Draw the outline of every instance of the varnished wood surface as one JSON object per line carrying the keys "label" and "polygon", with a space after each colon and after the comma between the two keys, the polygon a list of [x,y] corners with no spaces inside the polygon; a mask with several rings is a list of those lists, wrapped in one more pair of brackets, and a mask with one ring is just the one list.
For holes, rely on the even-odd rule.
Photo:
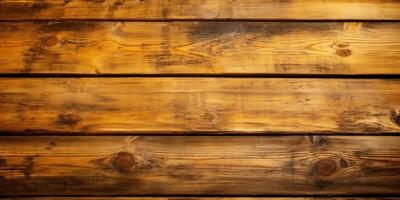
{"label": "varnished wood surface", "polygon": [[[380,196],[400,196],[400,119],[400,81],[391,75],[400,75],[400,1],[390,0],[107,0],[0,0],[0,199],[11,200],[250,200],[390,200],[399,198],[359,198]],[[355,75],[373,75],[366,79],[351,79]],[[48,78],[48,76],[67,75],[71,78]],[[72,78],[82,76],[96,76],[91,78]],[[335,198],[338,196],[349,196],[357,198]],[[119,75],[115,79],[104,75]],[[156,78],[150,75],[168,76]],[[194,76],[218,76],[212,78]]]}
{"label": "varnished wood surface", "polygon": [[177,133],[188,134],[205,132],[218,133],[260,133],[271,134],[292,133],[296,134],[313,133],[365,134],[372,133],[400,133],[400,81],[396,79],[381,80],[377,79],[318,79],[242,78],[144,78],[126,77],[123,78],[0,78],[0,132],[12,132],[19,134],[44,133],[48,134],[67,133],[97,134],[168,133]]}
{"label": "varnished wood surface", "polygon": [[222,74],[330,74],[349,75],[366,74],[400,74],[400,23],[368,22],[206,22],[76,22],[20,23],[2,22],[0,32],[0,74],[39,73],[66,74]]}
{"label": "varnished wood surface", "polygon": [[303,20],[400,20],[400,3],[395,0],[354,0],[350,1],[346,0],[332,0],[328,1],[320,0],[293,0],[289,1],[285,0],[236,0],[234,1],[226,0],[128,0],[25,0],[0,0],[0,20],[48,20],[71,19],[90,19],[105,20],[109,19],[126,20],[181,19],[280,19]]}
{"label": "varnished wood surface", "polygon": [[232,195],[341,195],[356,194],[393,195],[399,193],[400,171],[400,137],[390,136],[270,136],[139,136],[132,137],[118,136],[98,136],[21,137],[0,137],[0,196],[15,195],[112,195]]}

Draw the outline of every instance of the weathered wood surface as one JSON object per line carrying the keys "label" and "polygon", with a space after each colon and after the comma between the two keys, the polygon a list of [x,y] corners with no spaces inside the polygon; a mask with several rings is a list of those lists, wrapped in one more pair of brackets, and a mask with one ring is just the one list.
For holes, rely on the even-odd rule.
{"label": "weathered wood surface", "polygon": [[396,79],[381,80],[377,79],[309,79],[249,78],[1,78],[0,83],[0,132],[13,132],[17,134],[46,133],[80,133],[91,134],[114,133],[123,134],[142,133],[146,134],[159,133],[191,133],[195,132],[230,133],[337,133],[351,134],[356,133],[400,133],[400,81]]}
{"label": "weathered wood surface", "polygon": [[[366,198],[354,197],[351,198],[347,197],[304,197],[264,197],[29,197],[30,200],[396,200],[400,199],[400,198],[392,197],[393,198],[388,197],[374,198],[370,197]],[[24,197],[16,197],[12,198],[5,198],[2,200],[27,200],[28,198]]]}
{"label": "weathered wood surface", "polygon": [[319,194],[330,195],[367,194],[391,195],[400,193],[400,137],[390,136],[270,136],[140,136],[130,137],[121,136],[65,137],[22,137],[10,136],[0,138],[0,196],[15,195],[174,195],[309,195]]}
{"label": "weathered wood surface", "polygon": [[112,19],[126,20],[179,19],[280,19],[303,20],[334,20],[338,19],[342,20],[346,19],[357,20],[396,20],[400,19],[400,3],[395,0],[368,0],[360,1],[332,0],[328,1],[322,0],[311,0],[307,1],[301,0],[236,0],[234,1],[228,0],[138,0],[41,0],[0,0],[0,20],[48,20],[71,19],[99,19],[103,20]]}
{"label": "weathered wood surface", "polygon": [[284,22],[119,22],[71,22],[49,23],[20,23],[2,22],[0,30],[0,73],[57,73],[92,74],[343,74],[347,75],[364,74],[400,74],[400,23],[366,22]]}

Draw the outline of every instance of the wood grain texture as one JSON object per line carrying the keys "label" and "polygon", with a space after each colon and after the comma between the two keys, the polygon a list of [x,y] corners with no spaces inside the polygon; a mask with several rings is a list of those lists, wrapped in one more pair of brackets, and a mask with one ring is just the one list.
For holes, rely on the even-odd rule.
{"label": "wood grain texture", "polygon": [[357,194],[394,195],[399,193],[400,171],[400,137],[390,136],[384,137],[378,136],[244,136],[144,136],[126,137],[122,136],[64,137],[23,137],[9,136],[0,138],[0,196],[15,195],[122,195],[243,195],[340,195]]}
{"label": "wood grain texture", "polygon": [[67,0],[0,0],[0,20],[31,20],[86,19],[129,19],[133,20],[172,19],[278,19],[305,20],[334,20],[338,19],[365,20],[396,20],[400,19],[400,3],[395,0],[331,0],[329,1],[321,0],[249,0],[177,0]]}
{"label": "wood grain texture", "polygon": [[2,22],[0,32],[0,74],[22,73],[115,74],[274,74],[340,74],[345,75],[368,74],[400,74],[400,23],[366,22],[284,22],[157,22],[75,22],[43,23],[18,23]]}
{"label": "wood grain texture", "polygon": [[400,81],[396,79],[381,80],[377,79],[303,79],[255,78],[22,78],[1,78],[0,83],[0,132],[13,132],[17,134],[46,133],[124,134],[139,133],[147,134],[158,133],[180,133],[185,134],[206,132],[215,133],[279,133],[342,133],[346,134],[359,133],[400,133]]}
{"label": "wood grain texture", "polygon": [[3,198],[3,200],[28,200],[26,199],[33,200],[396,200],[400,199],[395,197],[389,198],[391,197],[384,197],[374,198],[370,197],[366,198],[356,197],[349,198],[343,197],[289,197],[233,197],[27,197],[15,197],[13,198]]}

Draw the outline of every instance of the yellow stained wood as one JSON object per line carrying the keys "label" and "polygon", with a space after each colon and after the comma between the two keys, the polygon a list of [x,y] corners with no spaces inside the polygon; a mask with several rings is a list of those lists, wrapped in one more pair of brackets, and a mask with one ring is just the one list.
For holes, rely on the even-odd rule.
{"label": "yellow stained wood", "polygon": [[0,137],[0,196],[15,195],[89,195],[93,196],[156,195],[232,195],[341,195],[356,194],[393,195],[398,194],[400,178],[400,137],[359,136],[240,136],[146,136],[126,137],[122,136],[86,137],[39,137]]}
{"label": "yellow stained wood", "polygon": [[122,134],[141,133],[145,134],[160,133],[176,133],[189,134],[206,132],[217,133],[260,133],[273,134],[292,133],[296,134],[315,133],[365,134],[372,133],[400,133],[400,81],[396,79],[381,80],[377,79],[316,79],[290,78],[284,79],[272,78],[126,78],[0,78],[0,131],[18,134],[47,133]]}
{"label": "yellow stained wood", "polygon": [[372,20],[396,20],[400,19],[400,3],[395,0],[332,0],[328,1],[322,0],[293,0],[289,1],[285,0],[213,0],[108,0],[26,0],[2,0],[0,3],[0,20],[31,20],[86,19],[124,19],[137,20],[143,19],[147,20],[158,19],[280,19],[303,20]]}
{"label": "yellow stained wood", "polygon": [[400,74],[400,23],[364,22],[262,22],[76,22],[20,23],[2,22],[0,32],[0,74],[34,73],[73,74],[236,74],[336,74],[345,75],[368,74]]}

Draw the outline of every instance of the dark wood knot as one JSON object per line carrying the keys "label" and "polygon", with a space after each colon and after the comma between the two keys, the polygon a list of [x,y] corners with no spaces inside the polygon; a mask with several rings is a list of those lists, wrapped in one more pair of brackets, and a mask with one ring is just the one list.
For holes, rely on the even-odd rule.
{"label": "dark wood knot", "polygon": [[400,111],[396,109],[397,110],[391,110],[391,120],[398,125],[400,125]]}
{"label": "dark wood knot", "polygon": [[348,47],[350,46],[349,43],[345,42],[337,42],[332,45],[332,48],[336,49],[336,54],[339,56],[343,57],[347,57],[351,55],[352,53],[352,52]]}
{"label": "dark wood knot", "polygon": [[51,36],[46,38],[45,37],[44,44],[46,47],[52,47],[56,46],[59,42],[59,39],[55,36]]}
{"label": "dark wood knot", "polygon": [[349,47],[349,43],[345,42],[337,42],[333,44],[333,47],[340,48],[344,48]]}
{"label": "dark wood knot", "polygon": [[130,171],[131,167],[133,167],[135,163],[135,159],[133,155],[131,153],[127,152],[119,152],[116,156],[114,160],[113,161],[113,165],[118,169],[123,172],[127,172]]}
{"label": "dark wood knot", "polygon": [[115,6],[120,6],[124,4],[125,2],[125,0],[116,0],[114,3]]}
{"label": "dark wood knot", "polygon": [[351,55],[352,53],[350,49],[337,49],[336,52],[337,55],[343,57],[347,57]]}
{"label": "dark wood knot", "polygon": [[340,167],[343,168],[349,167],[348,166],[348,164],[346,160],[342,159],[340,159],[339,164],[340,162]]}
{"label": "dark wood knot", "polygon": [[324,159],[317,162],[314,168],[315,173],[320,176],[329,176],[333,175],[336,171],[337,169],[336,162],[330,159]]}

